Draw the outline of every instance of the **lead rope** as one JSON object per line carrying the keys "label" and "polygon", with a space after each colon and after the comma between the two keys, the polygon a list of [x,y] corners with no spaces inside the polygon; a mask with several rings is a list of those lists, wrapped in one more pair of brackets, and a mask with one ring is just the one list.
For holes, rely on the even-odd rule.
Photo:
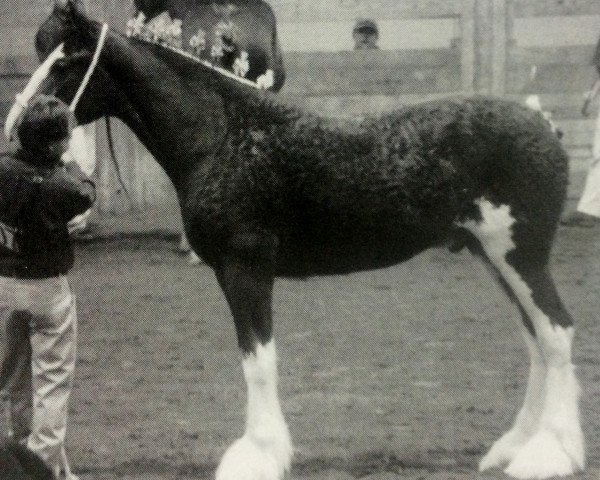
{"label": "lead rope", "polygon": [[6,424],[6,435],[8,439],[13,439],[15,435],[12,417],[12,408],[11,401],[8,394],[2,396],[2,401]]}
{"label": "lead rope", "polygon": [[114,166],[117,179],[122,188],[125,195],[126,196],[131,208],[135,210],[135,206],[132,198],[124,182],[116,156],[116,152],[114,147],[114,143],[112,135],[112,130],[109,116],[105,116],[106,127],[107,137],[107,141],[112,162]]}
{"label": "lead rope", "polygon": [[97,43],[93,58],[74,98],[73,99],[69,108],[71,112],[74,112],[84,91],[88,84],[90,79],[96,68],[98,63],[101,52],[104,46],[109,27],[108,28],[108,24],[104,23]]}

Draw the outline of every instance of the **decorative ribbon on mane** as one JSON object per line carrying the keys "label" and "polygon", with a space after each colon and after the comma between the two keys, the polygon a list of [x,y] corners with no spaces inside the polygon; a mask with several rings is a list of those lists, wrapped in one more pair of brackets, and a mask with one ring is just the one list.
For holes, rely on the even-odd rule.
{"label": "decorative ribbon on mane", "polygon": [[[57,60],[65,57],[64,50],[64,45],[62,42],[36,70],[25,88],[22,92],[16,95],[14,103],[6,119],[4,131],[5,135],[8,140],[12,140],[12,132],[16,123],[43,82],[48,76],[51,68]],[[81,97],[98,63],[101,52],[105,43],[108,30],[108,25],[105,23],[102,28],[92,60],[77,92],[71,103],[69,109],[74,112]]]}

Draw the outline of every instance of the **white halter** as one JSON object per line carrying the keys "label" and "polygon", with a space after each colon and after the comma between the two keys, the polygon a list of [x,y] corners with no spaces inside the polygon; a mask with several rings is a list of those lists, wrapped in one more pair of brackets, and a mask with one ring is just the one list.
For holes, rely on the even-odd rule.
{"label": "white halter", "polygon": [[[17,121],[28,106],[30,100],[35,95],[42,83],[48,76],[51,68],[58,59],[66,57],[63,50],[65,45],[61,43],[47,58],[34,73],[24,90],[15,96],[15,102],[11,108],[5,122],[4,132],[7,139],[11,140],[12,136],[12,132]],[[104,46],[109,26],[105,23],[102,28],[92,60],[78,90],[69,107],[70,111],[74,112],[80,99],[88,84],[91,77],[97,66],[101,52]]]}

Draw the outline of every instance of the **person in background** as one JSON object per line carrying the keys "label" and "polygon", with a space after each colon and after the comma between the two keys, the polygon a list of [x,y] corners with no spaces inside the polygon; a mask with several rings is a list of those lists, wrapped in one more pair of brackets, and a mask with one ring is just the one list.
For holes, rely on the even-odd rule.
{"label": "person in background", "polygon": [[33,98],[25,112],[17,132],[21,147],[16,153],[0,157],[0,293],[0,374],[2,396],[8,404],[8,425],[15,441],[23,443],[49,466],[56,478],[62,480],[77,480],[71,472],[65,451],[68,403],[72,388],[75,363],[77,320],[75,299],[66,276],[73,265],[74,256],[67,225],[73,217],[88,210],[95,199],[95,186],[75,162],[64,164],[62,158],[67,149],[75,120],[67,105],[55,97],[40,95]]}
{"label": "person in background", "polygon": [[[567,226],[592,227],[596,225],[600,225],[600,111],[596,119],[595,130],[592,145],[592,158],[586,178],[583,191],[581,195],[575,212],[571,212],[560,223]],[[600,90],[600,39],[598,40],[592,62],[595,67],[597,76],[590,91],[586,92],[582,112],[583,116],[589,116],[589,110],[592,103],[597,96]]]}
{"label": "person in background", "polygon": [[379,49],[377,43],[379,39],[379,33],[377,25],[373,20],[367,19],[359,19],[355,25],[352,34],[355,43],[354,50],[373,49]]}

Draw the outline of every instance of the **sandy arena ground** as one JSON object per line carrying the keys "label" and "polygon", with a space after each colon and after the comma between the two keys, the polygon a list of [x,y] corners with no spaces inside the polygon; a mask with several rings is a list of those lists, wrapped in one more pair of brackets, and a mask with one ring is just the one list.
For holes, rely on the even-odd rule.
{"label": "sandy arena ground", "polygon": [[[453,254],[441,249],[429,251],[402,265],[383,270],[340,277],[277,282],[274,303],[276,337],[280,355],[280,393],[297,451],[291,478],[325,480],[460,479],[505,478],[501,472],[480,476],[476,471],[478,459],[512,421],[522,401],[528,367],[527,355],[517,329],[517,314],[478,261],[465,252]],[[211,270],[205,266],[193,267],[174,251],[175,236],[144,235],[79,245],[72,283],[77,293],[80,322],[79,364],[71,414],[68,447],[73,464],[83,480],[127,479],[132,480],[210,479],[225,447],[243,432],[245,390],[231,317]],[[584,391],[582,407],[589,463],[588,472],[575,478],[598,480],[600,473],[600,326],[598,315],[600,283],[600,227],[560,229],[553,259],[553,271],[562,296],[577,321],[575,357]]]}

